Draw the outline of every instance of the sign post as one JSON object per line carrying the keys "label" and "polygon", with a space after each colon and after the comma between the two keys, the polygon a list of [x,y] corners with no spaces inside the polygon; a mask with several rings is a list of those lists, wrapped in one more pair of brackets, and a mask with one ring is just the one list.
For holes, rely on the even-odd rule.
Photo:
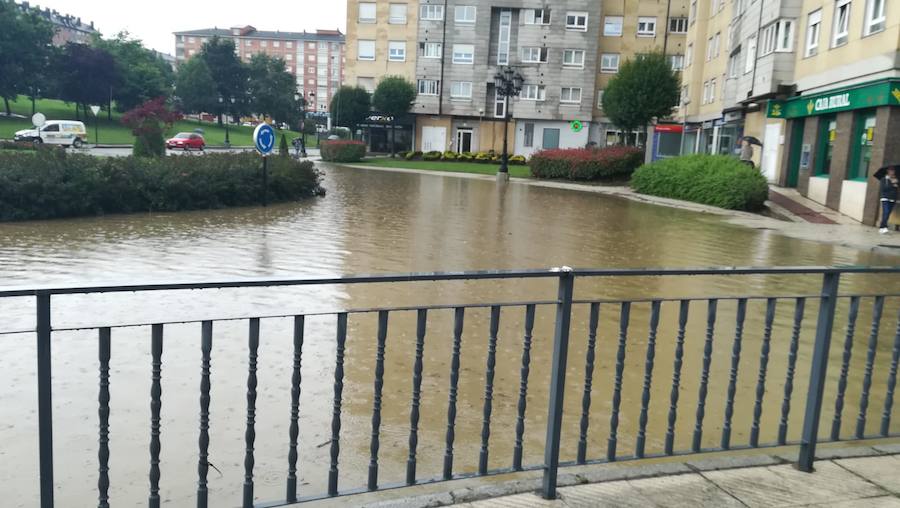
{"label": "sign post", "polygon": [[98,136],[99,128],[99,117],[98,115],[100,110],[100,106],[95,105],[90,107],[95,117],[95,145],[99,144],[98,140],[99,134]]}
{"label": "sign post", "polygon": [[273,128],[269,125],[265,123],[261,123],[254,129],[253,138],[255,148],[263,156],[262,195],[263,206],[267,207],[268,181],[268,170],[267,166],[268,156],[274,149],[276,136]]}

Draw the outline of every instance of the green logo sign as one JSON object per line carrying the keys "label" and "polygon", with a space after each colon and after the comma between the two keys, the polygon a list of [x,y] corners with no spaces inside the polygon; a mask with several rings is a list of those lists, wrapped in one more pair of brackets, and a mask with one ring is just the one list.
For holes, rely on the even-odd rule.
{"label": "green logo sign", "polygon": [[575,120],[570,123],[570,127],[573,132],[577,133],[582,131],[584,127],[581,121],[579,120]]}

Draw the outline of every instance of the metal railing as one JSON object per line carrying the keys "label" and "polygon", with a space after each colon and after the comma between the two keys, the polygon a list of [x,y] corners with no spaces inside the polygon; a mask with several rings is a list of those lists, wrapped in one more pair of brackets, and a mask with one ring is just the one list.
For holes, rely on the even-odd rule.
{"label": "metal railing", "polygon": [[[865,434],[880,325],[886,301],[894,301],[900,294],[838,295],[841,275],[900,274],[900,268],[827,268],[791,267],[627,270],[586,270],[563,268],[549,270],[434,273],[306,279],[247,280],[219,282],[0,290],[0,297],[35,297],[36,305],[37,367],[41,507],[53,507],[54,477],[51,360],[54,334],[67,329],[52,327],[51,298],[62,295],[233,288],[367,284],[518,279],[557,279],[556,300],[397,307],[329,312],[336,317],[333,391],[326,492],[298,493],[298,447],[302,364],[307,314],[239,318],[248,322],[245,444],[242,506],[254,507],[254,476],[260,319],[289,318],[293,320],[291,395],[284,499],[255,506],[279,506],[310,500],[453,479],[529,470],[543,470],[542,496],[555,499],[559,467],[736,449],[799,444],[798,470],[812,472],[817,443],[840,440],[857,318],[864,301],[872,300],[872,317],[856,425],[850,439],[893,437],[891,423],[900,349],[900,314],[889,359],[876,367],[888,370],[879,433]],[[797,276],[822,276],[821,291],[815,295],[784,295],[631,299],[627,300],[575,300],[575,278]],[[340,464],[348,317],[364,313],[377,315],[369,454],[365,487],[340,489]],[[405,482],[385,485],[378,475],[388,322],[392,312],[415,312],[415,340]],[[452,312],[452,344],[441,475],[424,478],[417,471],[424,349],[429,312]],[[460,354],[466,312],[475,309],[489,310],[477,471],[461,471],[455,464],[457,408],[461,377]],[[514,426],[509,422],[513,452],[510,467],[490,469],[492,420],[498,333],[502,311],[514,307],[524,310],[518,396]],[[550,365],[536,366],[550,372],[543,464],[523,464],[529,382],[536,308],[556,306]],[[614,368],[610,370],[612,393],[608,416],[609,430],[602,456],[589,457],[592,403],[601,307],[617,309],[618,327]],[[619,435],[632,306],[649,304],[649,321],[640,401],[633,455],[619,453]],[[662,304],[677,305],[677,324],[673,354],[671,387],[661,453],[647,453],[648,422]],[[716,327],[722,300],[737,305],[719,447],[702,448]],[[682,379],[690,304],[703,302],[706,308],[700,377],[690,445],[678,448],[675,443]],[[776,440],[770,444],[759,441],[777,305],[785,300],[790,303],[792,319]],[[109,507],[110,407],[110,368],[112,329],[145,325],[131,324],[97,326],[99,359],[98,434],[98,507]],[[748,302],[766,302],[751,421],[734,422],[735,405],[751,402],[735,400]],[[210,434],[210,368],[214,323],[221,320],[193,320],[201,325],[201,368],[196,505],[207,506]],[[160,481],[162,356],[165,330],[171,323],[150,323],[152,363],[149,488],[148,505],[160,507]],[[800,441],[788,440],[788,429],[797,375],[798,347],[809,300],[819,300],[806,397],[800,401],[804,414]],[[837,301],[847,301],[846,329],[830,433],[819,437]],[[566,393],[573,306],[588,311],[583,383],[578,393]],[[579,420],[575,460],[560,460],[565,397],[581,397]],[[737,424],[750,428],[748,443],[734,444],[731,433]]]}

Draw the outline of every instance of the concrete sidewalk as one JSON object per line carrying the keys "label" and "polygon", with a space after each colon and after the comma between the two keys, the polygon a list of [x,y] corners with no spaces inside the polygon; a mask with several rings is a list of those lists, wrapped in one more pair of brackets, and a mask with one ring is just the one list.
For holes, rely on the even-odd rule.
{"label": "concrete sidewalk", "polygon": [[878,456],[817,461],[815,474],[802,473],[788,464],[725,470],[702,471],[661,477],[571,486],[558,489],[558,500],[548,501],[533,493],[496,498],[453,506],[473,508],[546,507],[580,508],[587,507],[749,507],[814,506],[851,508],[856,507],[900,507],[900,455]]}

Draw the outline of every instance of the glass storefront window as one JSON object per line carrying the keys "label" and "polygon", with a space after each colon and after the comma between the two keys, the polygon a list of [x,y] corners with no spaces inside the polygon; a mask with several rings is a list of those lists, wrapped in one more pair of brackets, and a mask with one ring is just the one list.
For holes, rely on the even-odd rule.
{"label": "glass storefront window", "polygon": [[818,139],[819,153],[816,163],[816,174],[825,175],[830,174],[831,164],[834,145],[837,137],[836,119],[833,115],[829,117],[822,117],[820,120],[820,130]]}
{"label": "glass storefront window", "polygon": [[847,176],[848,179],[856,179],[865,180],[869,173],[872,149],[874,142],[876,122],[876,116],[874,111],[865,111],[857,114],[855,123],[853,143],[853,151],[851,163]]}

